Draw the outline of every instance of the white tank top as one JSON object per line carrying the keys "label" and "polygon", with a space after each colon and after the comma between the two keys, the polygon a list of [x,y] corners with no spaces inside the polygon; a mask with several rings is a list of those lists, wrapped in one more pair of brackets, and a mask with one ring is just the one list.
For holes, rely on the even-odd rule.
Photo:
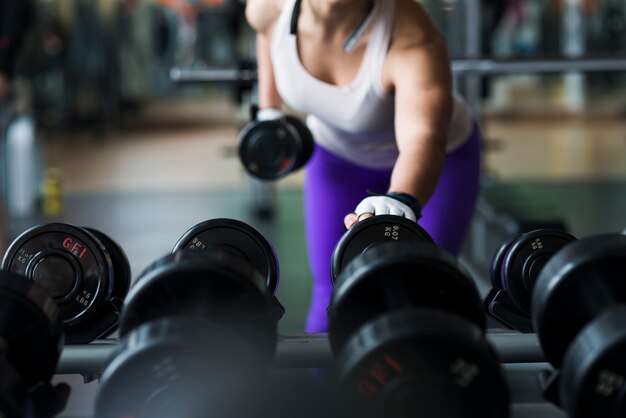
{"label": "white tank top", "polygon": [[[307,123],[318,143],[325,148],[348,161],[358,165],[374,169],[387,169],[393,167],[399,154],[395,136],[394,121],[395,108],[393,95],[385,93],[381,79],[382,68],[389,46],[395,11],[395,0],[376,0],[368,28],[370,34],[364,57],[356,77],[348,86],[338,86],[327,83],[313,77],[304,67],[299,58],[296,37],[290,34],[291,17],[296,0],[287,0],[276,26],[271,47],[271,55],[277,89],[283,100],[294,110],[308,115]],[[472,130],[472,118],[467,106],[461,98],[455,95],[453,115],[448,135],[447,152],[453,152],[468,140]]]}

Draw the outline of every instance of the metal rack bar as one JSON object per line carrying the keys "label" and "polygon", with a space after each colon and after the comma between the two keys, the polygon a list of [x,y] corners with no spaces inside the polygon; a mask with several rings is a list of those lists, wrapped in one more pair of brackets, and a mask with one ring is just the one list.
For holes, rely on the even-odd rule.
{"label": "metal rack bar", "polygon": [[615,72],[626,71],[626,59],[622,58],[557,58],[553,59],[521,60],[466,59],[462,60],[454,60],[452,63],[452,72],[457,75],[468,74],[480,74],[484,75],[503,74],[553,73],[582,72]]}
{"label": "metal rack bar", "polygon": [[222,68],[192,69],[174,68],[170,70],[170,79],[175,82],[180,83],[204,83],[235,82],[255,82],[257,79],[257,71],[252,69]]}
{"label": "metal rack bar", "polygon": [[[279,338],[274,368],[280,369],[321,368],[332,366],[333,357],[326,334],[285,335]],[[115,340],[105,340],[86,345],[76,345],[66,346],[63,351],[57,369],[57,374],[92,374],[101,372],[105,367],[108,360],[118,345]],[[488,338],[495,348],[503,363],[529,363],[544,362],[545,358],[539,346],[536,336],[532,334],[508,333],[489,333]]]}
{"label": "metal rack bar", "polygon": [[[453,60],[451,64],[452,72],[456,75],[484,75],[507,74],[550,73],[585,72],[617,72],[626,71],[626,59],[622,58],[563,58],[528,60],[463,59]],[[257,71],[253,69],[245,69],[225,68],[191,69],[173,68],[170,72],[170,78],[175,82],[184,83],[253,82],[257,80]]]}

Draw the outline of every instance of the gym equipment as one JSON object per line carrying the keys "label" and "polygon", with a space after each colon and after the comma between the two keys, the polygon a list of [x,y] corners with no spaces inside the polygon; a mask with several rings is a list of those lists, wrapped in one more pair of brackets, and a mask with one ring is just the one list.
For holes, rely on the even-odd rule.
{"label": "gym equipment", "polygon": [[96,404],[96,418],[134,417],[139,418],[164,418],[171,417],[204,418],[209,410],[214,417],[243,417],[244,411],[251,417],[250,400],[242,403],[240,393],[254,393],[254,375],[259,372],[259,365],[255,360],[255,347],[246,339],[215,321],[210,321],[200,318],[180,316],[159,318],[145,323],[129,332],[116,350],[101,379]]}
{"label": "gym equipment", "polygon": [[276,303],[272,296],[278,282],[278,264],[272,247],[258,231],[242,222],[228,219],[216,219],[199,224],[187,231],[175,246],[173,252],[156,261],[141,274],[129,292],[120,323],[120,334],[125,340],[107,367],[101,381],[97,404],[97,418],[112,418],[122,416],[203,418],[209,408],[216,417],[251,416],[256,401],[242,402],[238,395],[244,393],[256,394],[255,386],[266,372],[274,356],[277,342],[277,320]]}
{"label": "gym equipment", "polygon": [[206,221],[196,225],[183,234],[173,248],[173,252],[184,250],[201,250],[209,252],[213,251],[224,252],[236,257],[243,263],[249,265],[263,277],[267,289],[274,298],[274,304],[276,308],[276,314],[279,319],[284,315],[284,308],[275,296],[279,281],[279,265],[276,253],[269,241],[257,230],[251,226],[241,221],[221,218]]}
{"label": "gym equipment", "polygon": [[69,394],[69,387],[63,384],[53,387],[49,382],[53,374],[63,346],[63,334],[61,314],[55,304],[40,287],[18,275],[0,270],[0,415],[7,418],[45,418],[54,416],[64,408]]}
{"label": "gym equipment", "polygon": [[223,251],[192,251],[186,250],[169,254],[158,260],[146,269],[136,281],[128,294],[120,322],[120,333],[122,337],[137,327],[154,319],[176,316],[189,316],[198,317],[217,322],[249,338],[249,343],[255,345],[258,356],[270,361],[274,354],[276,343],[276,317],[271,295],[267,288],[263,277],[247,263],[243,263],[241,259]]}
{"label": "gym equipment", "polygon": [[245,168],[252,176],[265,180],[277,180],[303,167],[312,155],[314,148],[314,140],[312,134],[303,122],[293,116],[287,116],[275,120],[257,121],[253,114],[252,122],[247,124],[239,135],[239,143],[238,148],[239,156]]}
{"label": "gym equipment", "polygon": [[118,321],[123,301],[129,287],[131,274],[129,264],[124,251],[110,238],[100,231],[59,223],[50,223],[29,229],[16,238],[9,247],[2,262],[2,268],[22,275],[39,285],[58,305],[62,315],[66,336],[66,342],[70,344],[85,343],[107,336],[117,329]]}
{"label": "gym equipment", "polygon": [[331,348],[337,356],[336,367],[337,377],[351,404],[358,408],[360,415],[375,417],[414,417],[417,411],[425,416],[450,417],[508,417],[508,393],[495,352],[485,338],[485,319],[476,287],[467,271],[451,256],[430,243],[414,241],[379,243],[352,260],[337,277],[329,311],[329,336]]}
{"label": "gym equipment", "polygon": [[570,243],[576,241],[575,237],[560,230],[550,229],[540,229],[518,235],[500,247],[493,258],[490,267],[490,276],[492,289],[484,300],[484,306],[489,314],[511,328],[523,332],[529,333],[533,331],[530,316],[530,305],[532,290],[541,270],[554,254]]}
{"label": "gym equipment", "polygon": [[570,244],[551,259],[542,270],[536,283],[532,298],[532,318],[539,340],[548,360],[559,371],[544,376],[546,398],[562,406],[571,418],[608,417],[622,417],[626,412],[626,363],[623,354],[626,349],[626,235],[608,234],[589,237]]}
{"label": "gym equipment", "polygon": [[333,252],[331,264],[331,277],[334,283],[343,269],[355,258],[369,251],[382,243],[389,242],[426,242],[434,245],[434,242],[427,232],[415,222],[399,216],[389,215],[379,215],[364,220],[358,223],[342,236],[335,248]]}

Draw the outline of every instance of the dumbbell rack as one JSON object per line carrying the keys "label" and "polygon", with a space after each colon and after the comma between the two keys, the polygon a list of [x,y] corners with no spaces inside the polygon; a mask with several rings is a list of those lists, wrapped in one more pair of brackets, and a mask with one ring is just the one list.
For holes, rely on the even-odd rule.
{"label": "dumbbell rack", "polygon": [[[538,376],[541,371],[549,369],[535,334],[524,334],[492,328],[488,333],[488,338],[498,353],[508,379],[513,403],[511,418],[564,418],[565,414],[544,401],[538,383]],[[333,357],[326,334],[300,334],[296,335],[284,335],[279,338],[274,368],[283,370],[290,369],[326,368],[333,365]],[[108,359],[117,346],[117,340],[102,340],[88,345],[67,345],[63,351],[57,370],[57,374],[80,374],[86,377],[96,377],[104,368]]]}

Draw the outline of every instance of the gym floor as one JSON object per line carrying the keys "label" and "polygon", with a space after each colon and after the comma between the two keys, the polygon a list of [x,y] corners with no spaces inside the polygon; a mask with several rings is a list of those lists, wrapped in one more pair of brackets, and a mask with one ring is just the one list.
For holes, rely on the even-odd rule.
{"label": "gym floor", "polygon": [[[280,325],[280,333],[297,333],[302,331],[310,294],[310,279],[306,258],[300,190],[302,172],[276,184],[276,215],[270,220],[257,219],[252,212],[251,182],[244,174],[236,157],[235,143],[242,112],[222,100],[188,100],[152,104],[136,115],[126,117],[121,129],[96,137],[86,133],[69,133],[43,136],[45,166],[58,168],[61,174],[63,197],[63,210],[59,217],[24,219],[11,225],[12,233],[18,233],[34,224],[56,220],[98,228],[112,236],[127,252],[135,279],[150,262],[170,250],[180,235],[190,227],[204,220],[219,217],[237,218],[253,224],[267,236],[276,248],[281,265],[281,282],[278,297],[288,310]],[[622,230],[626,225],[626,121],[618,117],[593,118],[564,116],[557,118],[509,117],[486,117],[483,123],[485,140],[483,194],[512,206],[520,204],[540,210],[548,204],[565,219],[572,233],[579,236],[601,232]],[[73,395],[63,417],[85,417],[92,411],[96,384],[83,385],[81,376],[58,376],[59,381],[71,382],[75,388],[81,385],[80,396]],[[482,291],[487,289],[485,265],[473,268]],[[466,245],[465,254],[473,251],[471,238]]]}

